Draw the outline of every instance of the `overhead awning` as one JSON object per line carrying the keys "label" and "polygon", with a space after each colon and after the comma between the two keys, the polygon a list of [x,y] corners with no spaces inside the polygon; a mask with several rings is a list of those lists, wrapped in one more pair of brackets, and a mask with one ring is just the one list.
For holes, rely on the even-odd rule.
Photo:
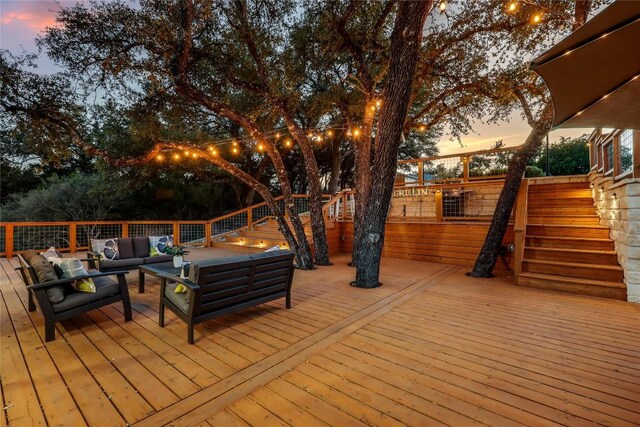
{"label": "overhead awning", "polygon": [[617,0],[570,35],[533,61],[530,65],[544,80],[551,93],[555,113],[553,124],[554,128],[580,128],[603,127],[625,129],[640,129],[640,1],[625,1]]}

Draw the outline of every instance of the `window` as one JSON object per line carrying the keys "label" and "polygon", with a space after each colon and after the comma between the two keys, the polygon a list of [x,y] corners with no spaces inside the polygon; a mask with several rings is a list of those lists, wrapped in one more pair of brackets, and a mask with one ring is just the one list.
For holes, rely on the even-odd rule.
{"label": "window", "polygon": [[620,160],[620,175],[626,174],[632,170],[633,166],[633,130],[625,130],[620,134],[619,138]]}
{"label": "window", "polygon": [[604,147],[605,167],[605,171],[604,169],[605,174],[612,172],[614,167],[614,150],[613,141],[611,141]]}

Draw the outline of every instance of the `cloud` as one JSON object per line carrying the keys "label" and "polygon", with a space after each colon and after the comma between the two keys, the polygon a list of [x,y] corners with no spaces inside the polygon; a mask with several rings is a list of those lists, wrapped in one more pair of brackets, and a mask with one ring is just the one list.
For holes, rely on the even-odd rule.
{"label": "cloud", "polygon": [[0,23],[4,26],[6,31],[5,36],[17,35],[24,36],[28,34],[34,35],[42,31],[47,27],[54,26],[56,13],[61,6],[55,1],[2,1],[0,4]]}

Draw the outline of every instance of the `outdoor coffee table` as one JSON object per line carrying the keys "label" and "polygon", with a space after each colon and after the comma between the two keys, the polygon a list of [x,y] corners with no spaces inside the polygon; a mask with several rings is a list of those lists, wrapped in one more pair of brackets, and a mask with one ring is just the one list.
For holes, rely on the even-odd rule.
{"label": "outdoor coffee table", "polygon": [[144,293],[145,281],[145,275],[148,275],[159,278],[162,280],[169,280],[179,282],[187,281],[180,278],[181,268],[174,267],[172,262],[167,262],[163,263],[159,263],[150,265],[143,265],[139,266],[138,275],[138,293]]}

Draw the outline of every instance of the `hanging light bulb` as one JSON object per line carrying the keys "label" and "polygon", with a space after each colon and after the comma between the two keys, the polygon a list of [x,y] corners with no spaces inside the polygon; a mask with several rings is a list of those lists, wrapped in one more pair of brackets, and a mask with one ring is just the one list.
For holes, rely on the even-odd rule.
{"label": "hanging light bulb", "polygon": [[234,154],[238,154],[239,151],[237,147],[233,147],[232,151]]}
{"label": "hanging light bulb", "polygon": [[326,136],[332,137],[334,134],[333,130],[329,129],[330,130],[327,130],[326,134],[328,135]]}
{"label": "hanging light bulb", "polygon": [[375,104],[376,108],[380,108],[382,104],[382,101],[381,100],[377,100]]}
{"label": "hanging light bulb", "polygon": [[542,13],[540,12],[536,12],[532,17],[531,19],[533,24],[537,24],[541,22],[542,18]]}
{"label": "hanging light bulb", "polygon": [[426,126],[424,125],[423,125],[419,126],[420,133],[421,132],[425,132],[426,130]]}
{"label": "hanging light bulb", "polygon": [[291,144],[291,140],[287,139],[285,142],[285,146],[287,147],[291,147],[292,143]]}
{"label": "hanging light bulb", "polygon": [[360,136],[360,129],[358,129],[356,128],[353,132],[353,134],[356,138]]}
{"label": "hanging light bulb", "polygon": [[188,157],[190,154],[190,153],[187,149],[185,152],[184,150],[184,155]]}
{"label": "hanging light bulb", "polygon": [[371,111],[375,111],[376,109],[376,107],[377,106],[373,105],[370,107]]}
{"label": "hanging light bulb", "polygon": [[351,136],[352,134],[352,132],[349,128],[346,133],[348,135],[346,136]]}
{"label": "hanging light bulb", "polygon": [[194,152],[193,154],[192,152],[192,157],[195,158],[199,157],[198,156],[198,154]]}
{"label": "hanging light bulb", "polygon": [[214,151],[214,147],[215,146],[211,145],[209,147],[208,145],[208,150],[210,151]]}
{"label": "hanging light bulb", "polygon": [[175,153],[173,157],[175,160],[179,160],[180,159],[180,155],[176,153],[176,155]]}
{"label": "hanging light bulb", "polygon": [[156,157],[157,160],[159,161],[163,161],[164,159],[163,155],[162,154],[158,154]]}
{"label": "hanging light bulb", "polygon": [[439,5],[439,8],[441,12],[444,12],[446,10],[447,6],[447,2],[445,1],[441,1]]}
{"label": "hanging light bulb", "polygon": [[212,149],[211,152],[213,156],[217,156],[218,155],[218,151],[216,149]]}
{"label": "hanging light bulb", "polygon": [[518,2],[517,1],[513,1],[508,4],[507,9],[510,12],[515,12],[518,6]]}
{"label": "hanging light bulb", "polygon": [[308,132],[307,136],[308,138],[312,138],[313,137],[313,133],[312,132]]}
{"label": "hanging light bulb", "polygon": [[275,138],[278,139],[279,139],[281,135],[278,131],[275,135]]}
{"label": "hanging light bulb", "polygon": [[258,151],[262,152],[264,150],[264,146],[263,144],[259,144],[257,148],[258,150]]}
{"label": "hanging light bulb", "polygon": [[316,141],[318,142],[322,142],[323,140],[322,135],[317,135],[316,137]]}
{"label": "hanging light bulb", "polygon": [[236,141],[234,140],[232,143],[233,146],[236,147],[238,146],[236,145],[238,145]]}

